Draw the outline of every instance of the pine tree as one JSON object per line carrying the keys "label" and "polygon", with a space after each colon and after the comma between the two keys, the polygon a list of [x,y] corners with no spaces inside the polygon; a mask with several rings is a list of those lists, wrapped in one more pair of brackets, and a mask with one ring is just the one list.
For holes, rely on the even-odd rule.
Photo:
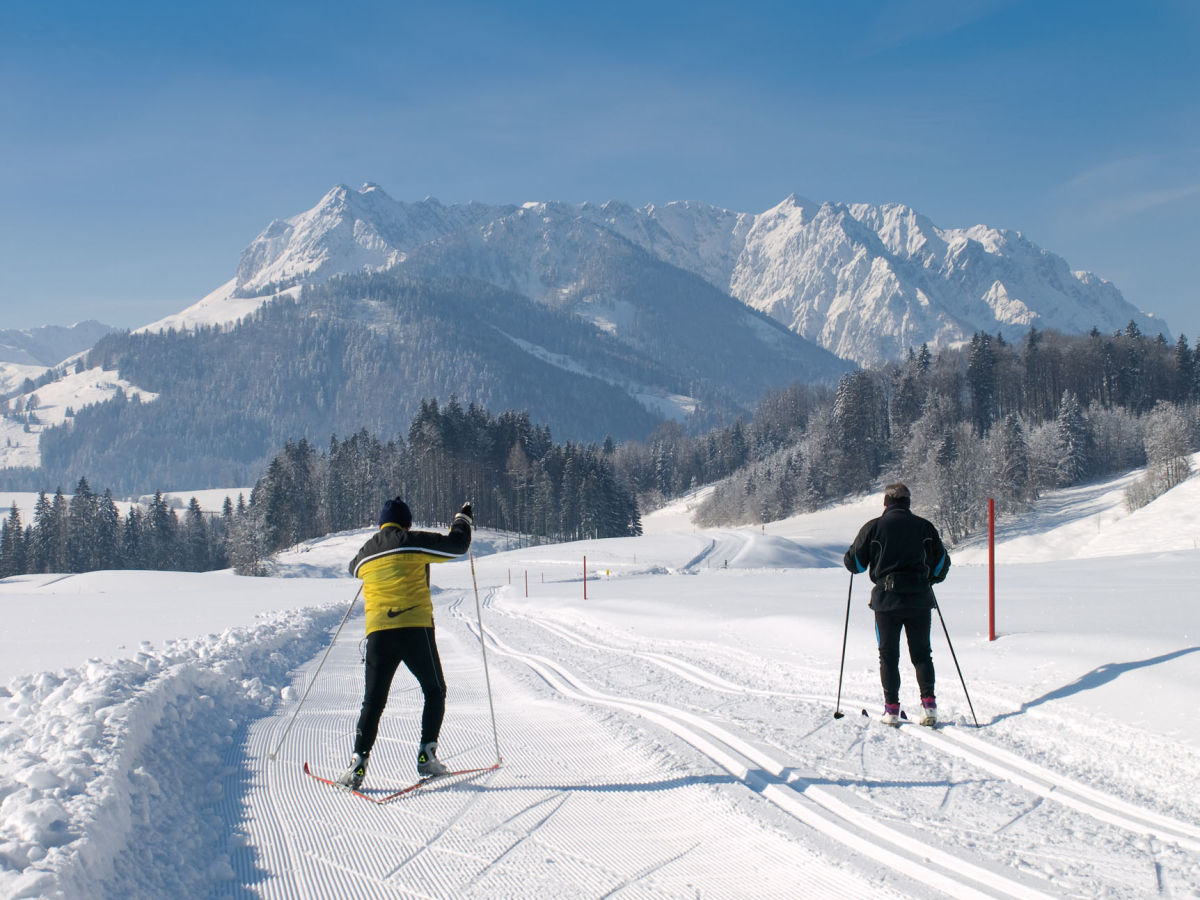
{"label": "pine tree", "polygon": [[1090,426],[1077,399],[1070,392],[1064,392],[1060,403],[1059,412],[1055,422],[1059,459],[1056,469],[1058,485],[1063,486],[1078,484],[1091,474],[1093,443]]}
{"label": "pine tree", "polygon": [[145,541],[147,561],[151,568],[162,571],[183,569],[178,537],[178,521],[174,510],[169,507],[161,491],[157,491],[147,514],[145,526]]}
{"label": "pine tree", "polygon": [[996,380],[996,360],[989,335],[977,332],[973,335],[968,352],[966,376],[972,402],[972,418],[976,433],[980,436],[985,436],[990,429],[994,419],[997,387]]}
{"label": "pine tree", "polygon": [[11,506],[8,518],[0,525],[0,578],[6,578],[13,575],[24,574],[25,570],[25,542],[18,508],[15,502]]}
{"label": "pine tree", "polygon": [[197,499],[193,496],[189,502],[184,523],[185,565],[187,570],[198,572],[206,571],[210,568],[209,531],[204,515]]}
{"label": "pine tree", "polygon": [[126,517],[122,532],[121,549],[122,566],[127,569],[145,569],[151,567],[146,538],[146,528],[144,515],[137,506],[131,506]]}
{"label": "pine tree", "polygon": [[1023,508],[1036,494],[1032,481],[1028,447],[1020,420],[1015,413],[1010,413],[1002,422],[992,439],[996,449],[994,454],[995,480],[994,492],[1002,511],[1009,512]]}
{"label": "pine tree", "polygon": [[1181,333],[1176,342],[1173,356],[1175,368],[1175,386],[1173,390],[1174,401],[1178,403],[1185,403],[1196,396],[1196,357],[1194,352],[1189,348],[1186,336]]}
{"label": "pine tree", "polygon": [[103,570],[117,569],[122,566],[121,540],[122,536],[122,527],[121,518],[110,489],[106,489],[99,500],[95,535],[96,541],[94,558],[96,567]]}
{"label": "pine tree", "polygon": [[60,486],[56,491],[50,504],[49,518],[48,546],[50,555],[48,572],[68,572],[67,548],[69,528],[68,515],[68,503]]}
{"label": "pine tree", "polygon": [[853,493],[867,490],[880,470],[888,440],[885,404],[872,375],[862,369],[841,377],[833,405],[834,452],[832,473],[835,485],[842,492]]}
{"label": "pine tree", "polygon": [[97,568],[96,554],[98,502],[85,477],[81,477],[76,487],[75,492],[68,504],[66,544],[66,569],[75,573],[92,571]]}

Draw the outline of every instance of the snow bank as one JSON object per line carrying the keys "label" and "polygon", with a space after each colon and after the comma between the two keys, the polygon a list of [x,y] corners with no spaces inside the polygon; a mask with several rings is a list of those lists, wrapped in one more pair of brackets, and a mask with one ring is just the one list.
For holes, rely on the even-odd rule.
{"label": "snow bank", "polygon": [[[9,898],[143,894],[142,873],[153,872],[155,892],[167,887],[186,897],[209,892],[214,884],[233,878],[226,832],[213,804],[238,771],[243,723],[267,714],[289,692],[289,671],[318,652],[345,608],[338,605],[267,614],[260,623],[194,639],[174,641],[158,652],[146,641],[134,658],[112,661],[93,660],[80,667],[14,678],[0,692],[0,895]],[[181,806],[180,814],[169,817],[171,832],[147,828],[149,807],[163,802]],[[143,764],[153,759],[153,778]]]}

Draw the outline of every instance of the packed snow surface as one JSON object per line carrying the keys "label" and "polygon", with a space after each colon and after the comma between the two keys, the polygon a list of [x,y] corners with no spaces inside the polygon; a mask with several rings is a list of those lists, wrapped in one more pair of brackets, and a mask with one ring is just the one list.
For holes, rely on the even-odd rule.
{"label": "packed snow surface", "polygon": [[[433,567],[438,636],[449,693],[440,754],[452,767],[502,766],[443,781],[381,806],[324,786],[301,769],[335,777],[346,765],[362,689],[362,611],[344,567],[369,532],[330,535],[282,554],[274,578],[123,572],[17,577],[0,583],[0,897],[69,897],[1179,897],[1200,895],[1200,720],[1200,657],[1195,584],[1199,476],[1131,515],[1120,503],[1129,477],[1047,496],[1031,514],[999,528],[995,643],[987,639],[987,547],[964,544],[938,594],[944,620],[933,621],[941,728],[883,727],[868,585],[839,566],[857,527],[880,511],[878,496],[755,529],[694,529],[684,502],[646,517],[644,537],[525,547],[486,531],[476,536],[473,559]],[[374,799],[414,782],[419,690],[399,672],[364,787]],[[910,666],[903,664],[903,703],[918,705]]]}

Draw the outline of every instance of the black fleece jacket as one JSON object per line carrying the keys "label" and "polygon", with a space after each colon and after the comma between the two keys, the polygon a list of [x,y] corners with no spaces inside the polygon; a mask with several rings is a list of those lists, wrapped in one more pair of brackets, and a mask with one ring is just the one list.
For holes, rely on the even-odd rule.
{"label": "black fleece jacket", "polygon": [[886,508],[882,516],[866,522],[844,556],[844,564],[850,572],[859,573],[869,570],[869,576],[874,584],[870,604],[871,608],[880,611],[933,608],[936,601],[931,585],[944,580],[950,568],[950,559],[936,528],[931,522],[914,514],[906,507],[897,504]]}

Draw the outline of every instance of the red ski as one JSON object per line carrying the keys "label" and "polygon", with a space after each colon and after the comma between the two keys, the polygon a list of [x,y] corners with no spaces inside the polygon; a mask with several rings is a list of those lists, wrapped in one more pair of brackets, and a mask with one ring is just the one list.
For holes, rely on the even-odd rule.
{"label": "red ski", "polygon": [[425,787],[444,782],[448,779],[457,776],[475,775],[496,770],[500,767],[502,760],[496,762],[488,766],[453,770],[441,775],[425,777],[410,785],[382,795],[374,795],[351,789],[333,780],[325,778],[312,772],[307,762],[302,765],[305,774],[320,782],[339,790],[376,804],[382,805],[411,794]]}

